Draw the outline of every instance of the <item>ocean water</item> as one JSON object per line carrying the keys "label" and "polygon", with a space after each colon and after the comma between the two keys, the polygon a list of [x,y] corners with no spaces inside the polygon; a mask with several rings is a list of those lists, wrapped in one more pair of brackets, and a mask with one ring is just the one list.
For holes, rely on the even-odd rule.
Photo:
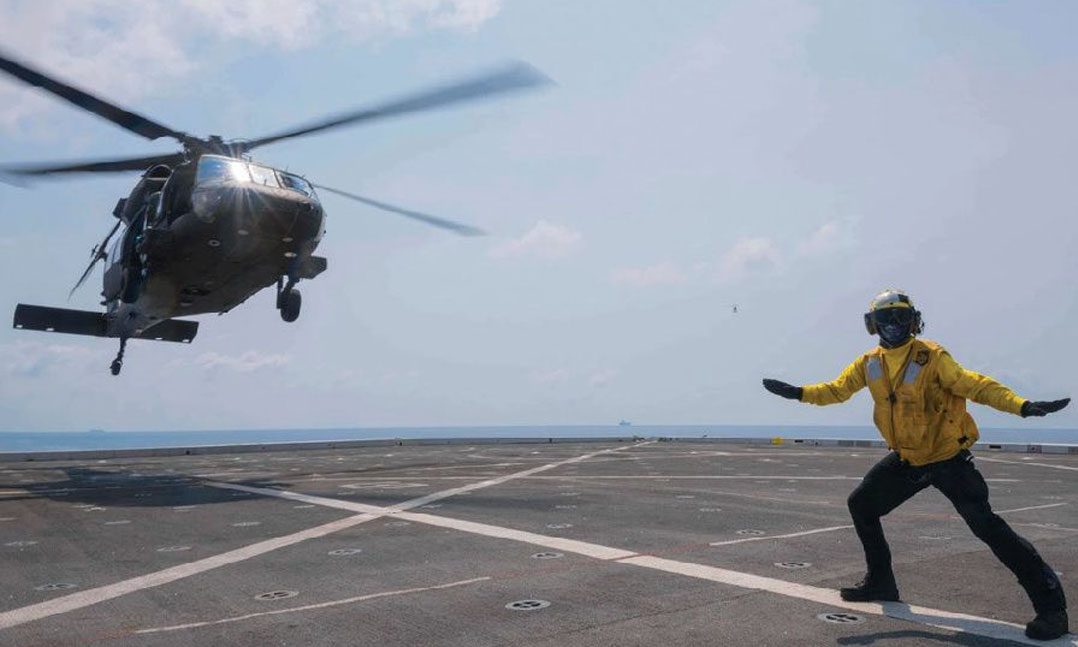
{"label": "ocean water", "polygon": [[[629,426],[602,426],[399,427],[383,428],[250,430],[123,432],[92,431],[84,432],[0,432],[0,451],[39,451],[148,448],[338,440],[357,440],[383,438],[415,439],[420,438],[473,438],[518,437],[522,438],[613,437],[634,435],[645,437],[754,437],[876,439],[880,437],[875,428],[867,426],[830,426],[633,425]],[[990,429],[981,429],[981,442],[1078,444],[1078,429],[1023,428],[1019,429]]]}

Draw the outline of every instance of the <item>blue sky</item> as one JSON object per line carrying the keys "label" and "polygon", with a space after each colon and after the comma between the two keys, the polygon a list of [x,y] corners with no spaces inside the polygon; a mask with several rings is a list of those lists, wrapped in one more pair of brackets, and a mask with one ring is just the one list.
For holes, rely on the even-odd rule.
{"label": "blue sky", "polygon": [[[302,287],[305,312],[295,325],[281,322],[266,291],[224,317],[205,316],[193,346],[131,342],[122,376],[108,376],[114,342],[0,329],[0,428],[12,430],[181,429],[411,425],[604,424],[624,419],[653,424],[870,424],[869,396],[826,410],[776,399],[758,385],[765,375],[803,384],[830,379],[871,344],[860,319],[872,294],[891,286],[907,289],[926,315],[928,337],[945,345],[964,366],[995,376],[1029,398],[1055,398],[1078,393],[1073,337],[1078,308],[1074,283],[1078,196],[1073,180],[1078,104],[1078,46],[1070,33],[1078,8],[1068,3],[595,2],[486,0],[373,0],[341,2],[15,2],[0,29],[6,52],[183,131],[249,138],[515,59],[531,62],[558,83],[545,91],[268,146],[259,157],[322,183],[478,225],[492,233],[486,238],[460,238],[326,195],[328,272]],[[41,182],[25,190],[1,184],[0,307],[22,302],[61,306],[95,244],[112,224],[111,207],[134,184],[133,174]],[[6,79],[0,79],[0,163],[170,152],[169,142],[149,142]],[[974,414],[985,427],[1032,424],[975,406]],[[67,306],[96,309],[99,274]],[[1078,407],[1037,424],[1078,428]]]}

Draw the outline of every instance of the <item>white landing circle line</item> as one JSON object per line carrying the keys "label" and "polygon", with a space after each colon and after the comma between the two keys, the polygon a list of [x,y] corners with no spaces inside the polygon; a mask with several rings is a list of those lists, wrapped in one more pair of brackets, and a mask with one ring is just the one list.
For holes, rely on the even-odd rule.
{"label": "white landing circle line", "polygon": [[1033,506],[1004,510],[994,511],[998,514],[1002,514],[1050,508],[1069,505],[1066,501],[1065,502],[1057,503]]}
{"label": "white landing circle line", "polygon": [[586,460],[592,457],[644,445],[650,443],[646,442],[602,450],[478,483],[433,494],[385,508],[264,488],[254,488],[228,483],[206,483],[215,487],[284,498],[352,511],[360,514],[280,537],[266,540],[221,554],[100,587],[83,591],[0,613],[0,630],[9,628],[51,616],[72,611],[138,591],[159,586],[217,568],[245,560],[313,538],[317,538],[404,510],[461,493],[495,485],[531,474]]}
{"label": "white landing circle line", "polygon": [[254,613],[211,621],[137,630],[134,634],[148,634],[168,632],[236,622],[258,617],[298,612],[356,603],[376,599],[453,588],[491,580],[486,576],[444,584],[427,587],[404,589],[370,594],[338,600],[264,612]]}
{"label": "white landing circle line", "polygon": [[831,527],[778,535],[768,535],[749,537],[733,540],[714,542],[709,543],[710,546],[720,546],[731,545],[749,542],[798,537],[841,530],[852,529],[853,525],[845,525],[841,526]]}

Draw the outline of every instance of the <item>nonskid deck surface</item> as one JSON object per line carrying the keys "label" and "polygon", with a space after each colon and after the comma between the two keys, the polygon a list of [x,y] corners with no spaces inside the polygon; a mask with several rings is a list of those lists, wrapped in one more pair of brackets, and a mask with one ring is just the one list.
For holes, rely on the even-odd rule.
{"label": "nonskid deck surface", "polygon": [[[904,603],[845,604],[835,591],[863,575],[862,555],[845,506],[845,498],[882,450],[643,442],[626,444],[474,445],[379,447],[327,451],[0,464],[0,645],[463,645],[939,645],[1078,644],[1074,634],[1046,644],[1026,640],[1020,628],[1033,614],[1014,578],[969,531],[940,494],[929,488],[885,519]],[[1060,571],[1072,600],[1078,596],[1078,455],[992,454],[976,461],[992,488],[992,505]]]}

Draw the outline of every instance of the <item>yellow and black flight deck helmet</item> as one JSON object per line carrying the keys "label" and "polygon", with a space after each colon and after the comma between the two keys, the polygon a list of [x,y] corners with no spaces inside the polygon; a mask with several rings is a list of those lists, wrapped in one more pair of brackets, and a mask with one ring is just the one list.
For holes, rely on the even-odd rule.
{"label": "yellow and black flight deck helmet", "polygon": [[906,342],[909,338],[922,332],[924,327],[921,314],[915,307],[909,296],[900,290],[890,289],[879,294],[871,300],[869,312],[865,313],[864,318],[867,331],[872,335],[880,335],[881,343],[886,347],[897,347]]}

